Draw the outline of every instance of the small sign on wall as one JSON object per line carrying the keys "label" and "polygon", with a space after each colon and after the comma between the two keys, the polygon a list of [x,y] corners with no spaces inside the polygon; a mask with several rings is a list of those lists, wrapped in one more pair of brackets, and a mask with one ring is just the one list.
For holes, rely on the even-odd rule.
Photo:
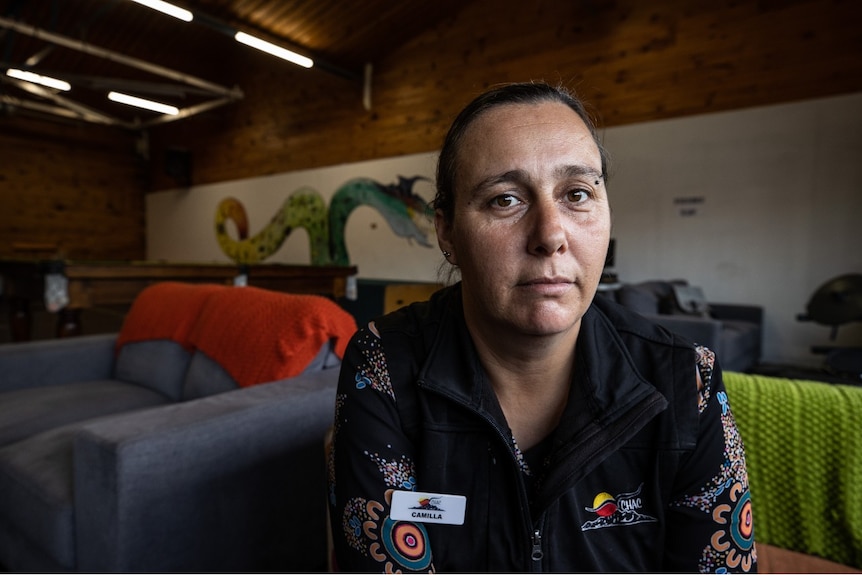
{"label": "small sign on wall", "polygon": [[693,217],[698,215],[702,207],[705,203],[705,198],[702,196],[681,196],[673,199],[674,206],[677,212],[680,217]]}

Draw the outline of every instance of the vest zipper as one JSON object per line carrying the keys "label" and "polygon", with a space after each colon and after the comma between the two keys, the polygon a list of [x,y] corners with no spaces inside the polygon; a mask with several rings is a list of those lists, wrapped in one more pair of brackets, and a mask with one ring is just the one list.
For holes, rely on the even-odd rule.
{"label": "vest zipper", "polygon": [[[469,409],[488,424],[502,441],[509,460],[516,470],[520,476],[520,467],[511,445],[512,437],[504,432],[488,414],[478,411],[475,407],[436,388],[426,386],[424,379],[418,379],[417,383],[419,387],[459,404]],[[533,526],[528,513],[525,519],[527,530],[530,534],[531,551],[530,555],[532,572],[541,572],[544,554],[542,550],[542,534],[540,529]],[[524,483],[521,478],[519,493],[522,501],[522,508],[529,509],[528,497]]]}
{"label": "vest zipper", "polygon": [[531,558],[534,563],[534,568],[538,567],[540,571],[543,556],[542,545],[542,535],[540,529],[534,529],[532,536],[532,547]]}

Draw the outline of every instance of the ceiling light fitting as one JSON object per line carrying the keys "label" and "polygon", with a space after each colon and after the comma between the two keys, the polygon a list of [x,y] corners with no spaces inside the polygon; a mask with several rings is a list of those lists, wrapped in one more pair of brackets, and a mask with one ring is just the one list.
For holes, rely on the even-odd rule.
{"label": "ceiling light fitting", "polygon": [[179,114],[179,109],[176,107],[153,101],[113,91],[108,93],[108,99],[112,101],[165,114],[171,116],[175,116]]}
{"label": "ceiling light fitting", "polygon": [[71,85],[65,81],[23,70],[11,68],[5,73],[10,77],[62,91],[70,91]]}
{"label": "ceiling light fitting", "polygon": [[312,59],[258,38],[241,31],[237,31],[233,37],[239,42],[280,58],[305,68],[311,68],[314,64]]}
{"label": "ceiling light fitting", "polygon": [[175,6],[167,2],[160,0],[131,0],[137,3],[148,7],[174,17],[186,22],[191,22],[193,19],[193,13],[188,10]]}

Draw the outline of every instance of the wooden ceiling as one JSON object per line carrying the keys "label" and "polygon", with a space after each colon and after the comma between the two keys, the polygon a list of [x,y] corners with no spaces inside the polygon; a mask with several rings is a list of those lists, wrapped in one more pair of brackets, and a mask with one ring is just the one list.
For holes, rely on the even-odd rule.
{"label": "wooden ceiling", "polygon": [[[457,10],[465,2],[456,0],[365,0],[358,2],[331,0],[175,0],[174,4],[192,11],[196,18],[189,24],[128,0],[0,0],[0,69],[4,72],[0,86],[0,105],[31,102],[31,110],[41,107],[65,108],[79,104],[91,110],[131,123],[141,113],[105,99],[108,90],[114,89],[175,105],[182,109],[199,106],[218,97],[194,84],[119,63],[113,54],[145,62],[225,89],[242,91],[237,82],[238,73],[222,63],[237,60],[237,54],[252,49],[233,40],[232,32],[240,30],[315,58],[315,73],[333,73],[361,80],[365,63],[377,60]],[[21,83],[4,76],[8,67],[17,67],[69,81],[74,89],[51,98],[24,89]],[[82,44],[74,48],[56,43],[56,38]],[[96,55],[85,51],[90,48],[107,51]]]}
{"label": "wooden ceiling", "polygon": [[[11,97],[53,104],[21,90],[0,71],[0,231],[0,255],[14,253],[15,242],[49,243],[73,258],[132,259],[145,257],[144,195],[187,185],[197,186],[437,150],[453,117],[472,96],[495,83],[536,79],[563,82],[586,100],[602,128],[862,92],[862,0],[350,0],[174,0],[178,4],[210,18],[187,24],[125,0],[0,0],[0,18],[81,41],[243,92],[240,101],[148,130],[125,130],[51,116],[8,103]],[[179,83],[53,44],[0,24],[0,64],[20,66],[32,57],[35,70],[83,76],[69,95],[109,113],[151,122],[154,115],[105,100],[107,85],[148,81],[146,94],[188,107],[209,97],[191,90],[171,92]],[[237,43],[218,26],[246,31],[314,55],[340,70],[359,75],[368,61],[373,64],[371,108],[362,105],[363,83],[344,80],[317,64],[310,72]],[[170,165],[175,157],[188,159],[180,179]]]}

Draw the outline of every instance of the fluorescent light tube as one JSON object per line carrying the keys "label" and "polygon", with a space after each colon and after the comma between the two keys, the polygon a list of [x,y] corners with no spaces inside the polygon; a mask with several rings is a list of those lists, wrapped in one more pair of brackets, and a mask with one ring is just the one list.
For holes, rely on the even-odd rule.
{"label": "fluorescent light tube", "polygon": [[136,97],[125,94],[112,91],[108,94],[108,98],[113,101],[162,113],[168,115],[178,115],[179,111],[176,107]]}
{"label": "fluorescent light tube", "polygon": [[140,4],[164,13],[189,23],[193,18],[193,14],[189,11],[160,0],[131,0]]}
{"label": "fluorescent light tube", "polygon": [[242,43],[306,68],[311,68],[314,62],[309,58],[255,37],[240,31],[235,34],[235,39]]}
{"label": "fluorescent light tube", "polygon": [[18,69],[11,68],[7,70],[7,75],[11,77],[63,91],[68,91],[72,88],[69,83],[61,80]]}

